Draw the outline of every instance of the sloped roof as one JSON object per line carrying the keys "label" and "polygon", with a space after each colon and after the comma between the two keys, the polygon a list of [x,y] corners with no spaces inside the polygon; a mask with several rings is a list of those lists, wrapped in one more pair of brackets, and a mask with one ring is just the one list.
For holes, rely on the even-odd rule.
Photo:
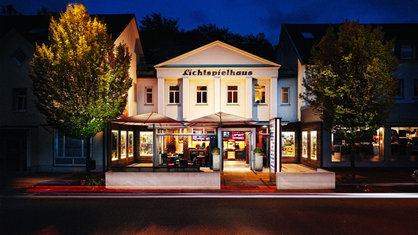
{"label": "sloped roof", "polygon": [[[319,43],[322,37],[330,26],[338,27],[341,24],[283,24],[282,27],[282,33],[286,33],[289,37],[291,41],[293,47],[302,63],[304,64],[309,62],[311,48],[315,45]],[[377,26],[381,26],[387,40],[396,39],[397,42],[404,41],[418,41],[418,23],[405,23],[403,24],[366,24],[368,25]]]}
{"label": "sloped roof", "polygon": [[155,68],[170,67],[170,68],[181,67],[185,66],[189,67],[193,64],[200,67],[209,66],[214,66],[218,67],[231,66],[260,67],[280,67],[280,65],[271,61],[265,59],[237,48],[218,40],[213,42],[166,61],[159,64],[155,65]]}
{"label": "sloped roof", "polygon": [[[4,36],[8,32],[12,29],[14,29],[27,39],[27,40],[33,44],[36,42],[40,43],[48,41],[49,27],[51,16],[18,15],[20,16],[0,16],[0,38]],[[107,24],[107,29],[108,33],[113,35],[113,39],[120,35],[125,28],[135,16],[134,14],[107,14],[103,15],[91,15],[92,18],[96,16]]]}

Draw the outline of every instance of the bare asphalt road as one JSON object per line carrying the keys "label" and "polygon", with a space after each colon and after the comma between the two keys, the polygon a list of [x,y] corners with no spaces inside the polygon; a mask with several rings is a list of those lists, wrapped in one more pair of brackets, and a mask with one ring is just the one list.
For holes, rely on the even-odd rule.
{"label": "bare asphalt road", "polygon": [[293,234],[409,234],[415,234],[418,229],[418,198],[329,198],[301,197],[297,198],[225,197],[214,198],[210,197],[159,197],[155,195],[149,198],[120,198],[116,195],[111,197],[88,197],[84,198],[81,194],[79,197],[0,197],[0,234],[7,234]]}

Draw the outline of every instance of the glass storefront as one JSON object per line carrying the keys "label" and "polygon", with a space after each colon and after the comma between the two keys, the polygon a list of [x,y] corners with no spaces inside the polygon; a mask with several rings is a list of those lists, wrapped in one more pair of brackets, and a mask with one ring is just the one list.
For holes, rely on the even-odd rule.
{"label": "glass storefront", "polygon": [[[301,153],[302,161],[305,162],[309,161],[312,162],[316,162],[318,159],[318,132],[317,130],[313,130],[309,131],[305,130],[307,131],[302,131],[301,140]],[[283,142],[283,137],[282,140]]]}
{"label": "glass storefront", "polygon": [[133,161],[134,153],[134,133],[133,131],[121,130],[112,130],[111,132],[110,141],[111,161],[113,162],[117,162],[121,160],[126,161]]}
{"label": "glass storefront", "polygon": [[391,161],[416,161],[418,158],[418,127],[391,127]]}
{"label": "glass storefront", "polygon": [[350,141],[344,137],[344,133],[338,132],[332,134],[332,162],[343,162],[350,161],[351,157],[354,157],[356,161],[363,161],[376,162],[383,161],[383,138],[384,132],[383,127],[375,131],[363,131],[355,133],[358,137],[356,143],[350,143]]}

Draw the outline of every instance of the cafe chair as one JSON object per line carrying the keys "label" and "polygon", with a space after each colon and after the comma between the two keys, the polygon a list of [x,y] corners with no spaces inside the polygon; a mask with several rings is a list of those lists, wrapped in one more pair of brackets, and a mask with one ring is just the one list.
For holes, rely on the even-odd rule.
{"label": "cafe chair", "polygon": [[167,162],[167,153],[162,153],[161,156],[163,164],[166,164]]}
{"label": "cafe chair", "polygon": [[187,167],[189,168],[193,168],[195,170],[199,171],[200,169],[200,164],[197,157],[195,156],[192,161],[187,162]]}
{"label": "cafe chair", "polygon": [[168,157],[167,160],[167,167],[172,168],[172,167],[176,167],[176,158],[174,157]]}

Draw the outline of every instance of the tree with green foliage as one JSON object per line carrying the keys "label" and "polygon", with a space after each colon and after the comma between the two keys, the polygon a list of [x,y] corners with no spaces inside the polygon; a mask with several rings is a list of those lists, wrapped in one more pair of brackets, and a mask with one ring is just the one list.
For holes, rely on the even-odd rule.
{"label": "tree with green foliage", "polygon": [[338,27],[338,32],[331,26],[318,44],[311,51],[311,62],[307,69],[307,76],[304,81],[305,92],[300,95],[308,104],[318,112],[327,130],[343,133],[345,137],[351,144],[361,137],[359,133],[376,130],[383,125],[384,120],[388,117],[396,90],[396,80],[391,74],[397,69],[397,60],[393,53],[394,41],[386,41],[381,27],[373,27],[369,25],[363,25],[356,22],[345,22]]}
{"label": "tree with green foliage", "polygon": [[186,31],[179,28],[178,20],[167,18],[158,13],[153,13],[148,16],[144,16],[140,22],[140,30],[141,40],[148,64],[153,65],[157,64],[194,49],[217,40],[221,41],[267,59],[274,60],[274,48],[262,32],[256,35],[251,34],[246,36],[232,33],[228,28],[220,28],[213,24],[201,25],[194,29]]}
{"label": "tree with green foliage", "polygon": [[[105,128],[108,123],[120,116],[126,106],[128,89],[133,85],[128,73],[131,57],[125,45],[121,44],[115,47],[113,40],[107,33],[106,24],[96,18],[92,19],[83,5],[79,4],[70,4],[57,20],[52,17],[50,25],[49,45],[36,45],[36,50],[31,62],[32,68],[31,76],[33,81],[33,92],[37,100],[37,105],[40,111],[45,117],[48,124],[69,136],[81,139],[89,139]],[[89,154],[89,141],[87,141],[87,154]]]}

